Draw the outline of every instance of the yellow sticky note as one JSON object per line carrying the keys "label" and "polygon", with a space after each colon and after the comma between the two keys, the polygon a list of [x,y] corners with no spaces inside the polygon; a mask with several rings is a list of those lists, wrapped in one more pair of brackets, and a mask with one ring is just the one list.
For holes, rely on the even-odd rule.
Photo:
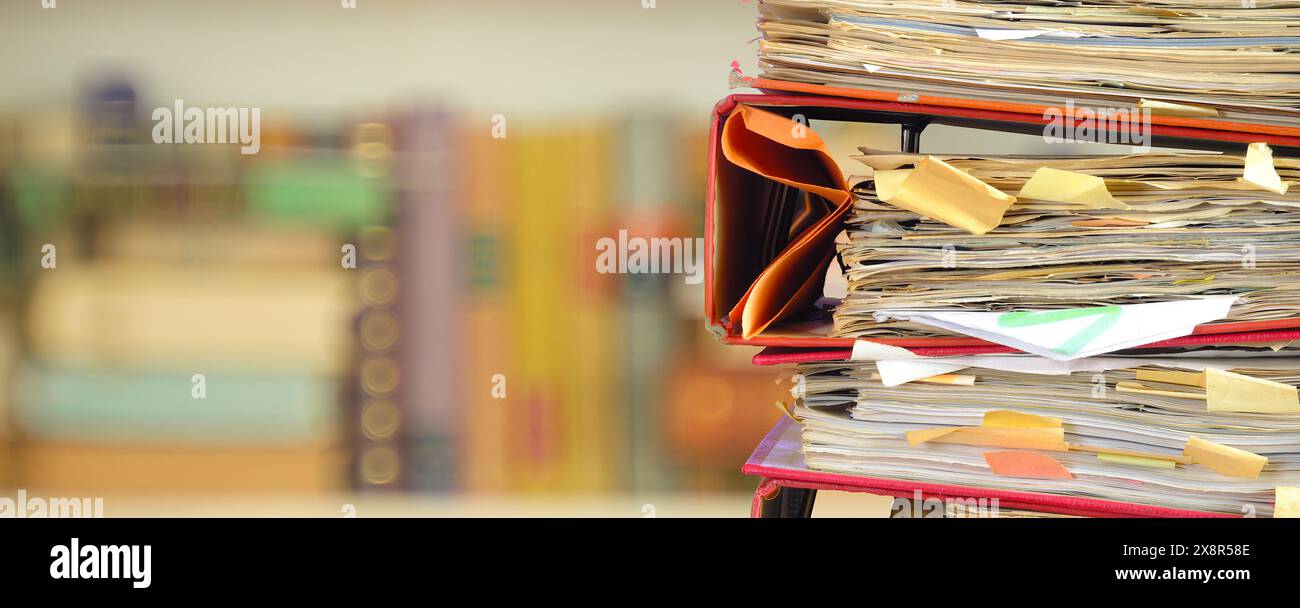
{"label": "yellow sticky note", "polygon": [[878,198],[887,202],[894,197],[901,186],[908,176],[912,173],[912,169],[895,169],[893,170],[884,170],[876,171],[873,179],[875,184],[875,190]]}
{"label": "yellow sticky note", "polygon": [[1180,371],[1160,370],[1139,369],[1135,372],[1137,380],[1159,382],[1186,386],[1205,387],[1205,377],[1203,373],[1185,372]]}
{"label": "yellow sticky note", "polygon": [[[998,226],[1007,210],[1016,198],[1001,191],[933,156],[927,156],[899,183],[888,198],[880,196],[881,200],[890,204],[939,221],[977,235],[984,234]],[[887,181],[897,178],[891,175]]]}
{"label": "yellow sticky note", "polygon": [[1087,174],[1044,167],[1040,167],[1024,185],[1017,196],[1021,198],[1075,204],[1097,209],[1130,209],[1128,205],[1112,197],[1107,188],[1104,179]]}
{"label": "yellow sticky note", "polygon": [[1176,280],[1172,283],[1175,285],[1183,285],[1201,283],[1207,284],[1212,283],[1215,279],[1217,275],[1209,275],[1199,279],[1184,279]]}
{"label": "yellow sticky note", "polygon": [[1136,451],[1110,447],[1106,447],[1077,444],[1071,444],[1070,450],[1112,455],[1129,456],[1145,459],[1158,460],[1168,460],[1180,464],[1191,464],[1191,460],[1179,455],[1172,455],[1161,453]]}
{"label": "yellow sticky note", "polygon": [[1279,486],[1275,488],[1275,502],[1273,516],[1276,518],[1300,518],[1300,487],[1293,487]]}
{"label": "yellow sticky note", "polygon": [[1003,410],[987,411],[983,418],[982,427],[989,428],[1023,429],[1042,428],[1062,428],[1062,420],[1058,418]]}
{"label": "yellow sticky note", "polygon": [[976,377],[972,375],[952,374],[941,374],[917,380],[917,382],[936,384],[963,386],[973,386]]}
{"label": "yellow sticky note", "polygon": [[1141,99],[1138,105],[1139,109],[1149,109],[1153,115],[1189,117],[1216,117],[1220,115],[1217,109],[1208,107],[1194,106],[1155,100]]}
{"label": "yellow sticky note", "polygon": [[910,431],[906,432],[905,436],[910,446],[914,446],[931,441],[958,431],[960,427],[941,427],[939,428]]}
{"label": "yellow sticky note", "polygon": [[1207,368],[1205,372],[1205,384],[1209,412],[1238,412],[1284,414],[1300,414],[1300,397],[1295,386],[1234,373],[1222,370]]}
{"label": "yellow sticky note", "polygon": [[1064,440],[1064,431],[1060,428],[1002,428],[962,427],[953,432],[933,439],[936,442],[978,446],[997,447],[1016,449],[1032,449],[1052,451],[1068,451],[1068,447]]}
{"label": "yellow sticky note", "polygon": [[[973,386],[976,379],[975,375],[948,373],[946,374],[940,374],[911,381],[913,382],[957,386]],[[882,376],[879,374],[871,374],[871,380],[881,380]]]}
{"label": "yellow sticky note", "polygon": [[1100,453],[1096,455],[1100,461],[1115,464],[1150,467],[1155,468],[1174,469],[1176,464],[1175,460],[1170,460],[1120,454],[1110,453]]}
{"label": "yellow sticky note", "polygon": [[1117,392],[1128,393],[1133,393],[1194,399],[1205,400],[1206,396],[1200,393],[1164,390],[1147,387],[1138,383],[1125,381],[1122,381],[1115,384]]}
{"label": "yellow sticky note", "polygon": [[1203,465],[1221,474],[1234,477],[1257,478],[1267,462],[1267,458],[1246,451],[1204,440],[1194,436],[1190,437],[1182,454],[1194,463]]}
{"label": "yellow sticky note", "polygon": [[1241,181],[1278,194],[1286,194],[1289,184],[1282,182],[1274,167],[1271,150],[1266,143],[1258,142],[1248,146],[1243,176],[1237,179]]}

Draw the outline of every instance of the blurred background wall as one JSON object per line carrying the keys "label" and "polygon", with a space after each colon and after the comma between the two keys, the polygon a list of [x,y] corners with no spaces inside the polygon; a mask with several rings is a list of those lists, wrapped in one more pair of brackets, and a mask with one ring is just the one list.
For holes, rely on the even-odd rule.
{"label": "blurred background wall", "polygon": [[117,65],[139,73],[149,94],[279,108],[337,112],[427,94],[486,111],[550,114],[609,110],[618,104],[636,102],[682,110],[708,108],[720,97],[731,60],[753,72],[756,5],[739,0],[655,0],[653,8],[642,8],[642,0],[568,0],[545,2],[522,0],[356,0],[357,9],[342,9],[340,0],[228,0],[216,3],[197,0],[58,0],[56,9],[41,9],[40,1],[8,0],[4,3],[4,40],[6,87],[0,90],[0,104],[67,102],[76,91],[76,76]]}
{"label": "blurred background wall", "polygon": [[[42,495],[106,497],[106,511],[142,498],[440,497],[504,515],[535,497],[626,497],[635,506],[655,496],[728,497],[725,508],[743,516],[754,481],[740,477],[738,467],[778,414],[776,372],[749,366],[750,349],[721,348],[702,328],[702,288],[679,274],[602,274],[595,269],[596,244],[601,237],[700,238],[708,112],[724,94],[731,60],[753,72],[754,5],[735,1],[659,0],[646,9],[639,0],[473,1],[358,0],[353,10],[334,0],[125,1],[59,0],[48,10],[37,0],[7,0],[0,11],[0,190],[0,252],[4,269],[0,306],[0,486]],[[154,110],[178,101],[187,107],[260,109],[260,151],[244,156],[234,144],[154,144]],[[852,145],[891,146],[896,132],[827,127]]]}

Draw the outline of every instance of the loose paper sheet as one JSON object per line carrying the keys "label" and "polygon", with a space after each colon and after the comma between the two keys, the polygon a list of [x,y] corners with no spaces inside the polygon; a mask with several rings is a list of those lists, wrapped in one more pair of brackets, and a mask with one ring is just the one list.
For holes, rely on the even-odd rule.
{"label": "loose paper sheet", "polygon": [[[993,355],[922,358],[902,349],[907,358],[895,359],[884,351],[865,347],[859,353],[862,357],[853,360],[875,360],[883,385],[891,387],[939,374],[950,373],[971,367],[1043,375],[1064,375],[1080,372],[1100,372],[1115,369],[1126,369],[1142,366],[1157,366],[1200,370],[1208,368],[1205,360],[1162,358],[1139,359],[1131,357],[1091,357],[1067,361],[1060,361],[1032,355]],[[1231,360],[1223,360],[1214,363],[1227,368],[1233,367]]]}
{"label": "loose paper sheet", "polygon": [[1224,318],[1237,298],[1233,296],[1218,296],[1192,300],[1084,308],[996,313],[889,310],[875,313],[876,320],[882,322],[891,319],[904,320],[940,328],[1011,347],[1059,361],[1070,361],[1191,334],[1197,325]]}
{"label": "loose paper sheet", "polygon": [[1288,184],[1283,182],[1274,167],[1271,150],[1267,144],[1262,143],[1252,143],[1248,147],[1244,172],[1241,181],[1278,194],[1285,194],[1288,189]]}

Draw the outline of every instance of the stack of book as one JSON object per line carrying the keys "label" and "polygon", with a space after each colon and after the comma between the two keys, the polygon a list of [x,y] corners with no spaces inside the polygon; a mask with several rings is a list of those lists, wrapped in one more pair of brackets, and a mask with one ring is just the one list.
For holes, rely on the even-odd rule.
{"label": "stack of book", "polygon": [[[380,182],[363,173],[335,142],[290,139],[268,129],[261,155],[251,160],[226,146],[171,146],[141,143],[148,128],[128,122],[114,124],[116,137],[71,144],[75,161],[55,163],[30,154],[8,173],[21,242],[24,297],[18,327],[22,346],[13,381],[4,393],[12,400],[16,485],[67,496],[121,496],[145,493],[323,493],[344,489],[348,454],[342,447],[341,385],[349,373],[353,339],[348,323],[357,311],[356,274],[342,262],[341,245],[356,242],[359,227],[387,220],[388,194]],[[21,149],[40,149],[42,133],[34,130]]]}
{"label": "stack of book", "polygon": [[348,346],[347,321],[353,306],[347,277],[337,266],[332,238],[314,231],[147,223],[132,221],[103,228],[95,259],[67,259],[37,276],[25,314],[29,352],[19,371],[15,390],[16,422],[23,434],[19,478],[25,486],[83,493],[166,491],[326,491],[340,487],[343,466],[337,450],[339,420],[335,392]]}
{"label": "stack of book", "polygon": [[[741,81],[770,92],[813,93],[822,97],[752,96],[719,108],[714,175],[715,276],[707,312],[727,341],[773,347],[756,362],[797,362],[792,404],[781,406],[799,427],[778,426],[746,469],[796,487],[852,488],[889,494],[1000,497],[1015,505],[1071,514],[1294,515],[1300,476],[1300,371],[1297,249],[1300,245],[1300,161],[1294,159],[1300,37],[1290,36],[1300,12],[1285,5],[1247,8],[1206,1],[1151,8],[1121,1],[1086,7],[1053,3],[774,0],[761,5],[760,77]],[[1047,108],[1071,127],[1086,116],[1138,116],[1133,122],[1100,123],[1101,134],[1140,131],[1168,147],[1221,149],[1222,153],[1150,148],[1150,138],[1131,154],[1034,156],[919,154],[917,130],[934,118],[987,129],[1050,133]],[[905,124],[903,153],[861,148],[853,158],[834,158],[806,116]],[[752,249],[748,266],[732,253],[746,251],[726,233],[769,234],[770,220],[742,219],[737,192],[768,200],[763,207],[798,205],[805,222],[771,255]],[[837,276],[819,296],[828,264]]]}

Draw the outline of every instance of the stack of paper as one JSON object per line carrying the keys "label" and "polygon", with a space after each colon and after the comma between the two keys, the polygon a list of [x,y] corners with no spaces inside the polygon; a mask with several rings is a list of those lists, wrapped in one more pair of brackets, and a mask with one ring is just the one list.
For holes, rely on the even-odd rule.
{"label": "stack of paper", "polygon": [[1293,327],[1300,299],[1300,191],[1289,188],[1300,175],[1300,161],[1272,158],[1267,146],[1255,144],[1243,155],[1177,153],[1063,157],[962,157],[863,152],[869,176],[855,187],[848,242],[839,248],[848,281],[848,295],[834,313],[837,334],[857,338],[977,337],[1024,353],[928,357],[894,346],[858,339],[851,362],[804,365],[790,414],[802,422],[804,459],[811,468],[883,478],[1085,497],[1231,514],[1270,515],[1281,493],[1300,484],[1300,360],[1286,339],[1271,343],[1227,340],[1221,344],[1137,351],[1133,347],[1187,335],[1206,324],[1245,322],[1237,327]]}
{"label": "stack of paper", "polygon": [[[1076,332],[1090,327],[1103,334],[1129,331],[1148,342],[1187,334],[1194,325],[1216,321],[1261,321],[1300,317],[1300,188],[1287,189],[1289,182],[1300,180],[1300,159],[1271,159],[1266,146],[1254,145],[1246,156],[1198,153],[1157,153],[1120,156],[1031,157],[956,157],[867,152],[858,158],[871,169],[872,177],[856,186],[854,208],[848,219],[850,244],[840,247],[849,286],[847,297],[835,313],[835,333],[842,337],[974,335],[980,323],[991,323],[994,333],[1041,335],[1046,321],[1078,318]],[[1001,315],[1008,311],[1074,309],[1092,306],[1088,311],[1033,315]],[[1089,354],[1091,340],[1067,354]],[[999,313],[986,318],[969,313]]]}
{"label": "stack of paper", "polygon": [[[804,457],[809,467],[866,476],[1088,497],[1178,508],[1264,516],[1271,514],[1275,488],[1300,485],[1300,409],[1294,385],[1300,382],[1300,359],[1245,360],[1229,372],[1221,359],[1156,360],[1133,358],[1125,369],[1057,375],[977,368],[893,387],[885,386],[875,363],[803,365],[799,385],[803,395],[793,413],[803,424]],[[1002,357],[1004,366],[1013,369],[1029,357]]]}
{"label": "stack of paper", "polygon": [[760,62],[766,78],[794,82],[858,87],[881,91],[1056,106],[1071,100],[1081,107],[1139,106],[1174,116],[1213,117],[1280,124],[1300,124],[1300,8],[1291,2],[1268,0],[1193,0],[1154,3],[1125,0],[1007,2],[1000,0],[769,0],[762,4]]}

